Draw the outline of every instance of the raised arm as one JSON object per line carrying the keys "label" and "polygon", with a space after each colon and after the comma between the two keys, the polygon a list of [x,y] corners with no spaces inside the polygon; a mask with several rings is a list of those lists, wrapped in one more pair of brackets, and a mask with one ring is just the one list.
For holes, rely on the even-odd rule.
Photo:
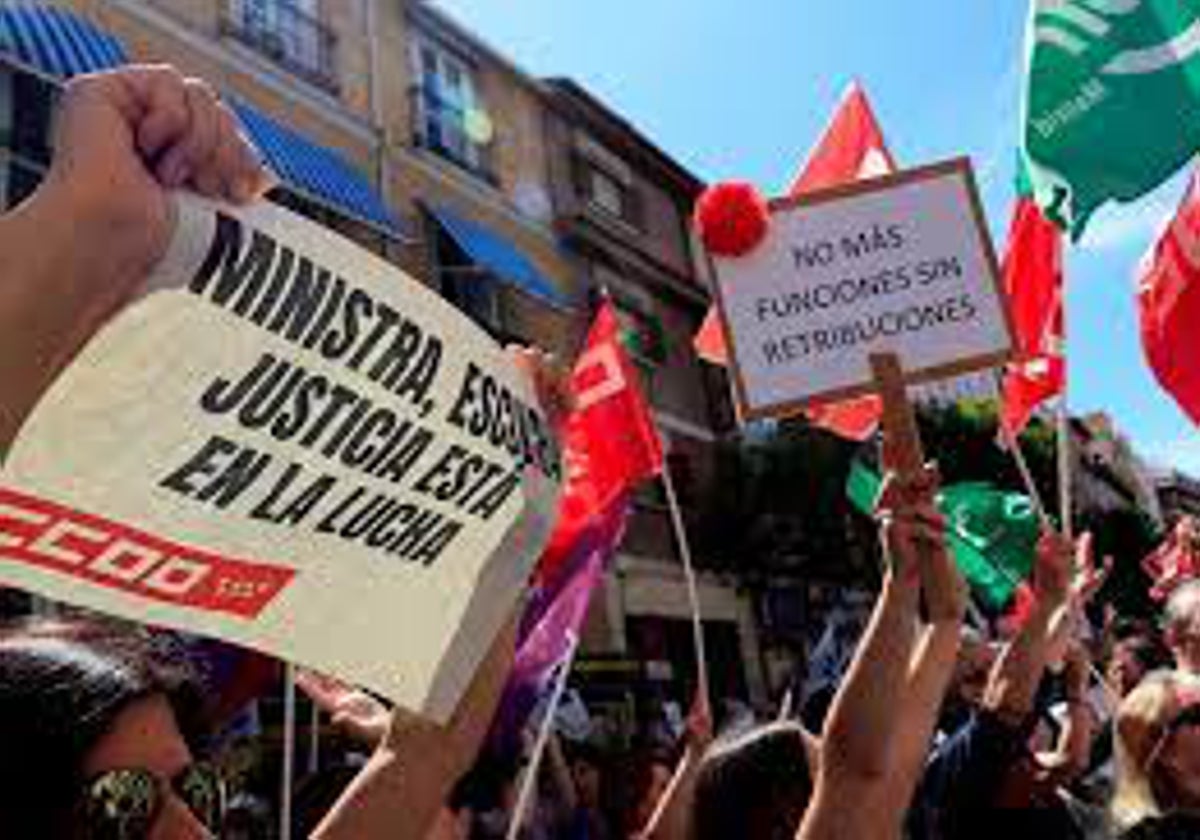
{"label": "raised arm", "polygon": [[516,631],[516,619],[510,620],[493,644],[450,723],[443,727],[399,709],[394,713],[385,739],[312,835],[315,840],[372,840],[385,837],[391,840],[424,840],[457,779],[469,769],[487,732],[511,665]]}
{"label": "raised arm", "polygon": [[[964,598],[962,583],[943,545],[944,524],[933,505],[937,474],[928,469],[885,490],[881,500],[881,525],[890,567],[875,612],[831,710],[822,745],[822,759],[814,797],[798,834],[801,840],[898,837],[904,806],[913,790],[954,662]],[[918,628],[918,604],[924,592],[931,625]]]}
{"label": "raised arm", "polygon": [[1032,712],[1037,691],[1042,678],[1050,649],[1052,624],[1055,618],[1066,606],[1070,589],[1072,569],[1072,547],[1066,539],[1052,532],[1043,535],[1037,546],[1032,580],[1035,602],[1026,620],[1000,654],[990,676],[983,703],[984,707],[1009,724],[1021,723]]}
{"label": "raised arm", "polygon": [[252,147],[239,135],[234,118],[207,84],[164,66],[131,66],[118,71],[78,77],[68,85],[58,118],[54,160],[45,181],[27,201],[0,219],[0,404],[0,455],[8,448],[27,415],[56,376],[101,324],[129,300],[166,248],[173,225],[168,190],[185,186],[211,197],[242,202],[258,196],[270,183]]}
{"label": "raised arm", "polygon": [[899,815],[906,811],[928,757],[941,706],[954,671],[961,638],[960,621],[935,621],[922,630],[910,672],[901,716],[909,723],[899,729],[894,746],[893,767],[887,792],[887,811]]}

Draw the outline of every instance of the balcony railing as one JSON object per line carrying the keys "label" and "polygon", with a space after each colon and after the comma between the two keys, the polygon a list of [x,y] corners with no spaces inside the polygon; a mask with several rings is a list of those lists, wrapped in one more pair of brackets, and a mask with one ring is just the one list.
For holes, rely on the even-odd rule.
{"label": "balcony railing", "polygon": [[416,146],[434,153],[494,186],[499,183],[493,165],[493,143],[482,143],[472,138],[468,130],[468,115],[462,107],[445,99],[429,86],[413,85],[409,90],[413,129],[413,141]]}
{"label": "balcony railing", "polygon": [[310,12],[288,0],[229,0],[222,26],[225,33],[268,57],[291,72],[335,93],[339,88],[336,70],[337,39],[334,32]]}

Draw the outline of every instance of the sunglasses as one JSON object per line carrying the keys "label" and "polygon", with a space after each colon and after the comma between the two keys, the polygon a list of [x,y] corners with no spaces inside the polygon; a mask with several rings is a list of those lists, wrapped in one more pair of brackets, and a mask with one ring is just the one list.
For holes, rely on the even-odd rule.
{"label": "sunglasses", "polygon": [[85,784],[81,804],[87,840],[145,840],[163,808],[169,791],[173,791],[198,821],[215,834],[223,827],[226,805],[225,786],[220,773],[210,764],[200,762],[189,765],[168,782],[145,768],[125,768],[108,771],[93,778]]}

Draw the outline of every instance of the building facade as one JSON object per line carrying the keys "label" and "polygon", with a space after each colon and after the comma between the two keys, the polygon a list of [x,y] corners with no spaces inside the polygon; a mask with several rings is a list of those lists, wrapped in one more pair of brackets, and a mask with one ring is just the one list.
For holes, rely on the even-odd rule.
{"label": "building facade", "polygon": [[[710,446],[729,428],[732,415],[723,378],[697,361],[690,342],[709,304],[708,281],[687,220],[702,183],[586,90],[567,80],[536,80],[430,3],[412,0],[58,0],[3,4],[0,22],[0,203],[13,204],[33,189],[49,161],[50,116],[63,81],[72,75],[128,62],[170,62],[186,74],[204,78],[222,94],[282,182],[270,198],[337,230],[398,265],[454,303],[500,341],[537,344],[565,359],[573,358],[603,291],[611,297],[621,316],[670,452],[670,467],[686,519],[709,478]],[[679,545],[661,487],[640,494],[622,551],[589,617],[584,654],[628,659],[678,698],[694,669]],[[732,579],[701,572],[699,592],[718,691],[753,700],[764,699],[753,610]]]}
{"label": "building facade", "polygon": [[[693,533],[698,502],[712,484],[713,445],[729,426],[728,389],[719,374],[696,358],[691,342],[709,306],[704,263],[691,235],[690,212],[704,185],[621,117],[576,83],[562,78],[543,82],[555,226],[571,263],[575,284],[592,304],[607,295],[622,318],[647,395],[669,452],[667,460],[686,530]],[[638,661],[669,696],[693,681],[694,667],[690,601],[681,563],[682,550],[662,486],[653,486],[638,495],[620,555],[595,600],[584,638],[584,650],[620,654]],[[707,658],[716,695],[761,702],[765,694],[753,606],[732,581],[704,571],[704,545],[688,545],[699,569],[698,594],[704,619]]]}
{"label": "building facade", "polygon": [[1200,520],[1200,480],[1175,470],[1156,477],[1155,484],[1166,527],[1172,527],[1184,516],[1191,516]]}
{"label": "building facade", "polygon": [[1130,442],[1106,413],[1099,412],[1072,419],[1073,503],[1076,511],[1109,512],[1120,509],[1140,509],[1159,525],[1163,525],[1163,514],[1154,476],[1151,470],[1134,451]]}

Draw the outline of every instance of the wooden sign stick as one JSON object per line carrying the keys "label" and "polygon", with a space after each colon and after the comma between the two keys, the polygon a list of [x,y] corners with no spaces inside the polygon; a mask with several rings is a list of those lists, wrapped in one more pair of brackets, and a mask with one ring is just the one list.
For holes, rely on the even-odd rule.
{"label": "wooden sign stick", "polygon": [[[882,420],[885,469],[893,471],[899,476],[912,479],[920,477],[925,469],[925,458],[914,411],[908,397],[901,364],[897,355],[892,353],[870,355],[870,363],[883,406]],[[966,600],[965,585],[944,546],[925,545],[919,550],[917,559],[925,608],[929,620],[960,621]]]}
{"label": "wooden sign stick", "polygon": [[908,397],[901,364],[897,355],[893,353],[872,353],[869,358],[877,387],[883,403],[882,425],[886,464],[902,475],[918,476],[924,465],[924,455],[914,412]]}

